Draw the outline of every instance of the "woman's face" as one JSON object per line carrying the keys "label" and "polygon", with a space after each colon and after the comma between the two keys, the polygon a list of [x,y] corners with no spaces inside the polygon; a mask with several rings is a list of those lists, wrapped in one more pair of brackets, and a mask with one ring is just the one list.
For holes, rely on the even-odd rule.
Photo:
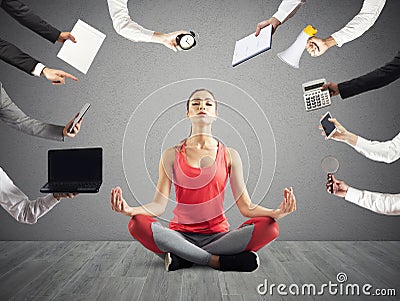
{"label": "woman's face", "polygon": [[203,122],[201,121],[208,122],[213,121],[217,118],[216,102],[212,95],[207,91],[198,91],[191,96],[189,100],[189,104],[188,108],[187,117],[193,121],[191,122]]}

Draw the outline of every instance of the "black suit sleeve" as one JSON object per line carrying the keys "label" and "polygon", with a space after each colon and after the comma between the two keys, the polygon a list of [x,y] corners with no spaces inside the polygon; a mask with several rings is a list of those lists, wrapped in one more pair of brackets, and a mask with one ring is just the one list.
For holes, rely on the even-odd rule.
{"label": "black suit sleeve", "polygon": [[12,44],[0,38],[0,59],[22,70],[31,75],[31,73],[34,69],[38,61],[27,54],[23,52],[18,48]]}
{"label": "black suit sleeve", "polygon": [[400,77],[400,50],[393,60],[385,65],[369,73],[357,78],[338,84],[340,94],[342,99],[350,97],[367,91],[380,88],[387,85],[396,80]]}
{"label": "black suit sleeve", "polygon": [[55,43],[60,35],[60,31],[53,27],[34,13],[31,9],[19,0],[0,0],[0,6],[11,16],[24,26],[30,29],[51,42]]}

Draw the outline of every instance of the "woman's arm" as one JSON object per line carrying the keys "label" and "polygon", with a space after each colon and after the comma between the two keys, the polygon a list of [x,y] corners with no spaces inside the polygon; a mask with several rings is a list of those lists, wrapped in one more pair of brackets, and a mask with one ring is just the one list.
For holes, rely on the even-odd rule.
{"label": "woman's arm", "polygon": [[155,194],[152,202],[142,206],[134,207],[129,206],[122,196],[122,190],[118,187],[111,190],[111,209],[117,212],[119,212],[130,217],[140,214],[151,216],[161,216],[165,211],[170,193],[172,181],[172,169],[175,156],[175,148],[170,148],[164,152],[159,164],[159,177]]}
{"label": "woman's arm", "polygon": [[239,210],[243,216],[250,218],[266,216],[278,219],[296,210],[296,202],[292,187],[289,189],[285,188],[283,193],[284,195],[284,199],[278,209],[269,209],[252,203],[243,179],[243,173],[242,162],[240,156],[236,150],[229,148],[227,154],[230,170],[230,181],[232,192]]}

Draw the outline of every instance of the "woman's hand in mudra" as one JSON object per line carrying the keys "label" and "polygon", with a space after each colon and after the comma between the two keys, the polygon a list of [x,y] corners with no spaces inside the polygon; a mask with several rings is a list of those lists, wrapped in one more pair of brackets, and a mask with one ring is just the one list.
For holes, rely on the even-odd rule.
{"label": "woman's hand in mudra", "polygon": [[116,187],[111,190],[111,209],[114,211],[121,213],[130,217],[132,216],[132,207],[129,206],[123,198],[122,195],[122,191],[120,187]]}
{"label": "woman's hand in mudra", "polygon": [[296,200],[294,194],[292,186],[290,189],[285,188],[283,193],[284,195],[284,199],[280,205],[279,208],[274,210],[274,218],[277,219],[281,218],[291,213],[296,210]]}

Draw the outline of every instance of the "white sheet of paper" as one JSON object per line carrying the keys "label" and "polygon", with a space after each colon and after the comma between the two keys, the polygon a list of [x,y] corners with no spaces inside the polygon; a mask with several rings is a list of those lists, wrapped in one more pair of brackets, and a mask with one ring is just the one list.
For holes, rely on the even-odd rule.
{"label": "white sheet of paper", "polygon": [[251,34],[237,41],[236,41],[232,63],[233,67],[271,48],[272,38],[272,26],[270,25],[261,30],[260,34],[256,37],[254,33]]}
{"label": "white sheet of paper", "polygon": [[77,43],[73,43],[72,41],[68,40],[64,43],[56,57],[61,59],[83,73],[86,74],[100,48],[106,36],[106,35],[91,26],[79,19],[73,28],[71,33],[76,39]]}

